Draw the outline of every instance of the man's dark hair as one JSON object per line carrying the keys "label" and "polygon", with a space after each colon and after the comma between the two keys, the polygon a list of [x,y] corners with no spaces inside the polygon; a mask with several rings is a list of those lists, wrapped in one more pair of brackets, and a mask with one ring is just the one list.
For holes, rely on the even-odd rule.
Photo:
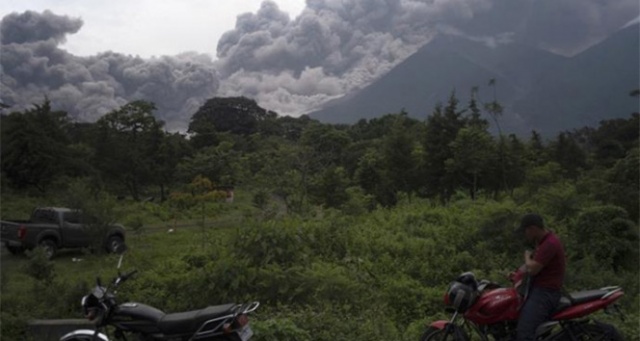
{"label": "man's dark hair", "polygon": [[541,228],[545,228],[544,221],[542,217],[538,214],[534,213],[531,213],[524,215],[521,220],[520,227],[519,225],[518,231],[524,231],[524,229],[530,226],[537,226]]}

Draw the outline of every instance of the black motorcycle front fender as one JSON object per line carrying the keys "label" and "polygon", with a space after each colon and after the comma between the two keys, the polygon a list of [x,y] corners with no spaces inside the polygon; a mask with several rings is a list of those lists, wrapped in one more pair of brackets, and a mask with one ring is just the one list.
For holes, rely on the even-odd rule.
{"label": "black motorcycle front fender", "polygon": [[100,333],[96,334],[95,330],[84,329],[80,329],[71,332],[63,336],[59,341],[109,341],[108,337],[104,334]]}

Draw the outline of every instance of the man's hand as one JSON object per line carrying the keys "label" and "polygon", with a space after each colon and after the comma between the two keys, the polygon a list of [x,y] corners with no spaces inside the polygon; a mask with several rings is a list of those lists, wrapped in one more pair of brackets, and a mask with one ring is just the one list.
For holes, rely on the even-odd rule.
{"label": "man's hand", "polygon": [[525,250],[524,254],[525,262],[525,264],[528,259],[532,259],[532,254],[533,254],[531,250]]}
{"label": "man's hand", "polygon": [[528,271],[530,275],[534,276],[538,274],[543,267],[544,266],[540,263],[534,260],[533,259],[532,255],[533,255],[532,251],[528,250],[526,250],[524,254],[524,260]]}

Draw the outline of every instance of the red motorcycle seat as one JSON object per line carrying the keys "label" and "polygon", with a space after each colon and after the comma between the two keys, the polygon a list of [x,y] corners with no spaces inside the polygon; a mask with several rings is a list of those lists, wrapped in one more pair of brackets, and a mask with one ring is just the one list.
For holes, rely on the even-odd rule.
{"label": "red motorcycle seat", "polygon": [[[158,323],[158,328],[166,335],[194,334],[206,321],[218,318],[232,313],[232,309],[237,305],[233,304],[226,304],[224,305],[212,306],[199,310],[169,314],[165,315]],[[204,329],[205,330],[215,327],[216,323]]]}

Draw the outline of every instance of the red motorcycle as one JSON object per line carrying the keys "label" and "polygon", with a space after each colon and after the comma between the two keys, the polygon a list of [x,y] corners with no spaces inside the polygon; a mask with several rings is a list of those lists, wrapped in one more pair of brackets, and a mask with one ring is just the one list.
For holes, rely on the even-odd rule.
{"label": "red motorcycle", "polygon": [[[453,340],[457,341],[470,340],[468,330],[477,333],[481,340],[510,340],[515,340],[516,328],[520,309],[525,301],[529,285],[529,277],[523,266],[509,276],[514,286],[506,288],[486,280],[478,282],[472,272],[464,273],[451,283],[443,299],[453,313],[452,319],[433,322],[420,339],[421,341],[442,340]],[[536,330],[536,340],[624,340],[613,326],[596,321],[587,316],[602,309],[608,312],[613,310],[620,314],[618,306],[613,303],[625,294],[621,287],[613,286],[599,289],[572,293],[561,298],[560,302],[550,321],[544,323]]]}

